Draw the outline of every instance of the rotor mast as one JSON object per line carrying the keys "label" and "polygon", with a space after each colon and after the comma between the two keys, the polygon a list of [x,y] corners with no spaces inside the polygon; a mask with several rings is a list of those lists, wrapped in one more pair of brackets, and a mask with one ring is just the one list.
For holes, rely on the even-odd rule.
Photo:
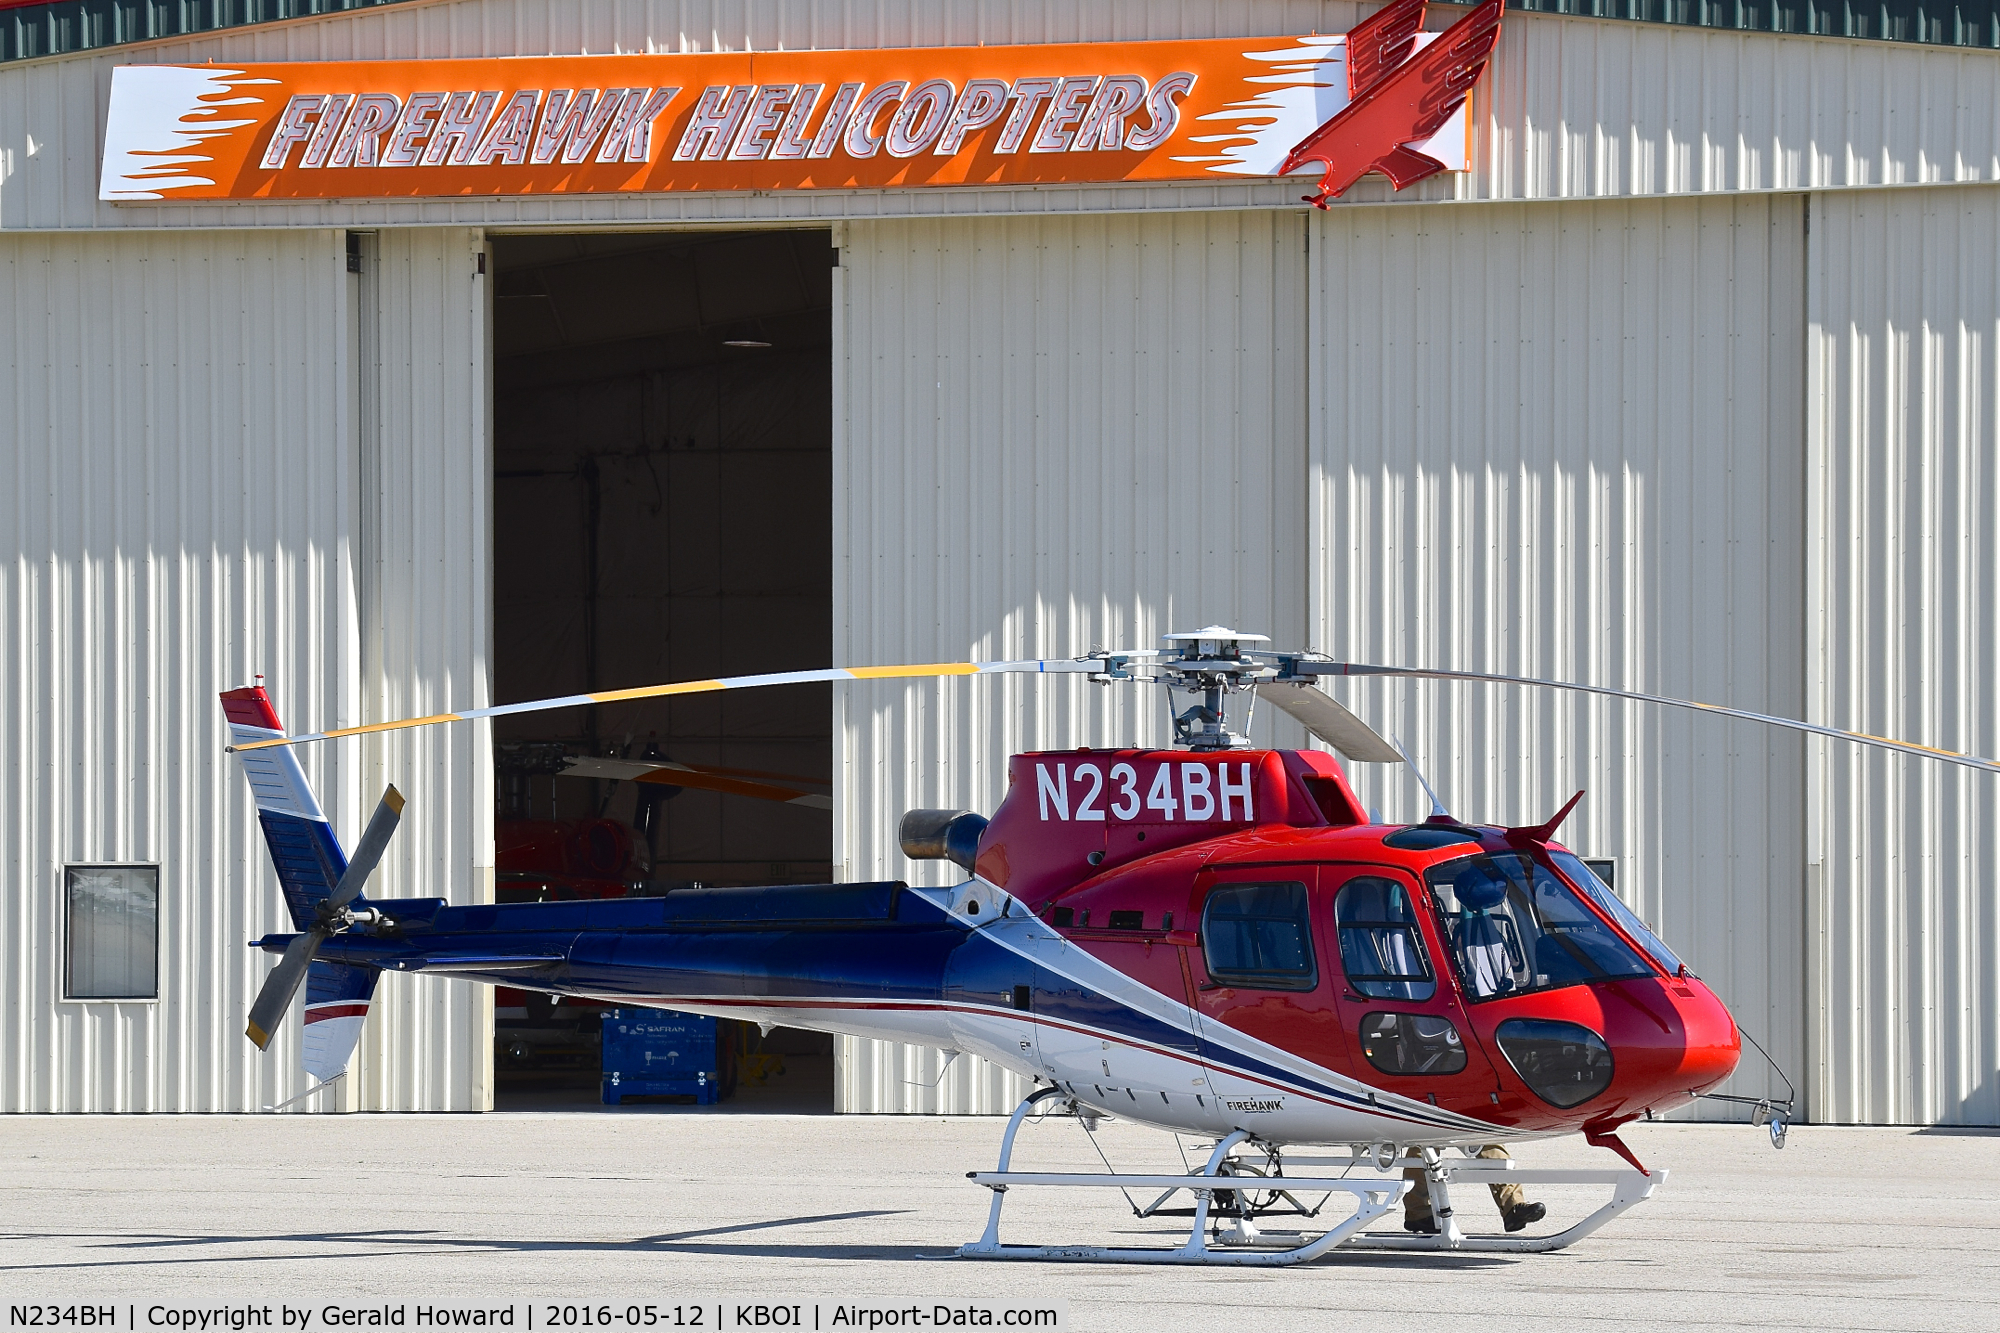
{"label": "rotor mast", "polygon": [[[1273,679],[1280,673],[1267,654],[1246,653],[1243,645],[1269,643],[1268,637],[1212,625],[1197,631],[1163,636],[1169,648],[1156,665],[1157,679],[1167,687],[1175,743],[1198,752],[1240,748],[1249,744],[1246,737],[1230,730],[1226,722],[1229,696],[1250,692],[1259,682]],[[1176,693],[1191,696],[1188,706],[1183,710]]]}

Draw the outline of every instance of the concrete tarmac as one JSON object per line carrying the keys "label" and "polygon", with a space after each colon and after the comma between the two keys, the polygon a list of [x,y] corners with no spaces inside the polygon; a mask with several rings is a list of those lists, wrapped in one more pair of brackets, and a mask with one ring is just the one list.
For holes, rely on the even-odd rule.
{"label": "concrete tarmac", "polygon": [[[615,1301],[1066,1298],[1074,1330],[1287,1329],[1781,1329],[1994,1330],[2000,1322],[2000,1133],[1799,1127],[1782,1153],[1749,1126],[1635,1125],[1624,1136],[1646,1163],[1672,1172],[1657,1195],[1566,1252],[1521,1256],[1339,1252],[1315,1264],[1280,1271],[981,1262],[936,1257],[982,1231],[990,1195],[962,1173],[993,1166],[1002,1120],[691,1114],[654,1110],[625,1114],[492,1114],[480,1116],[0,1117],[0,1301],[353,1299],[368,1296]],[[1168,1222],[1136,1221],[1114,1190],[1014,1190],[1002,1236],[1013,1242],[1169,1243]],[[1074,1119],[1024,1129],[1017,1168],[1092,1169],[1098,1158]],[[1120,1170],[1181,1170],[1173,1138],[1109,1122],[1098,1141]],[[1611,1154],[1565,1140],[1518,1147],[1523,1165],[1615,1167]],[[1565,1225],[1600,1202],[1598,1190],[1545,1189],[1552,1225]],[[1489,1201],[1477,1196],[1455,1201],[1480,1229],[1496,1229]]]}

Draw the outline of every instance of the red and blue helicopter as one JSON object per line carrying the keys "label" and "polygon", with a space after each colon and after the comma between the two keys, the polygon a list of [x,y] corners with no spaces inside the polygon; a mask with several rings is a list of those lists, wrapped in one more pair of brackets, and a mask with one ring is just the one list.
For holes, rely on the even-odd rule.
{"label": "red and blue helicopter", "polygon": [[[1252,747],[1227,724],[1233,700],[1278,706],[1352,763],[1406,758],[1316,684],[1320,677],[1393,676],[1541,686],[1696,709],[2000,772],[1995,762],[1767,715],[1608,688],[1473,672],[1363,665],[1262,648],[1263,638],[1216,627],[1168,638],[1164,650],[1049,660],[838,669],[672,683],[287,737],[261,685],[221,695],[233,745],[249,780],[295,930],[253,942],[282,956],[252,1008],[248,1036],[266,1047],[303,983],[305,1067],[322,1084],[343,1072],[382,973],[406,972],[976,1053],[1035,1082],[1005,1131],[998,1170],[972,1176],[994,1191],[987,1233],[959,1251],[968,1257],[1255,1264],[1301,1263],[1340,1245],[1539,1251],[1568,1245],[1650,1195],[1666,1173],[1647,1171],[1618,1137],[1619,1127],[1710,1095],[1740,1062],[1742,1036],[1724,1003],[1555,834],[1581,793],[1541,826],[1462,823],[1437,802],[1421,824],[1371,821],[1331,754]],[[1175,748],[1055,750],[1012,757],[1007,794],[990,820],[970,811],[912,810],[901,823],[905,855],[956,864],[964,878],[943,889],[889,882],[674,890],[661,897],[454,907],[441,898],[375,900],[361,891],[402,815],[403,797],[391,786],[350,857],[317,804],[292,747],[338,737],[603,702],[790,683],[1012,673],[1081,673],[1100,683],[1153,682],[1171,698]],[[1160,1190],[1142,1216],[1192,1216],[1187,1239],[1173,1248],[1001,1244],[998,1221],[1009,1188],[1082,1185]],[[1008,1167],[1024,1120],[1054,1111],[1094,1124],[1108,1115],[1209,1141],[1207,1159],[1188,1175],[1034,1173]],[[1609,1203],[1550,1234],[1473,1234],[1451,1205],[1453,1186],[1610,1185]],[[1578,1133],[1630,1164],[1605,1171],[1529,1171],[1496,1145]],[[1782,1147],[1791,1102],[1755,1099],[1754,1116]],[[1335,1197],[1354,1206],[1304,1230],[1271,1229],[1274,1217],[1315,1220]],[[1506,1209],[1509,1233],[1542,1212],[1519,1201]],[[1401,1200],[1406,1230],[1367,1230]]]}

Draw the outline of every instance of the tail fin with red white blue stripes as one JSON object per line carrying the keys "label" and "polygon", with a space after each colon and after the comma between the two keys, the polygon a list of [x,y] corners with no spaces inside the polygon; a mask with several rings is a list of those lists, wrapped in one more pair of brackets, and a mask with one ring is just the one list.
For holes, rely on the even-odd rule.
{"label": "tail fin with red white blue stripes", "polygon": [[[250,784],[259,819],[294,927],[304,932],[318,920],[320,906],[331,894],[347,867],[347,856],[320,806],[292,747],[273,748],[235,753]],[[314,959],[308,968],[304,1019],[303,1064],[309,1074],[322,1083],[343,1072],[355,1048],[380,972]],[[262,685],[223,692],[220,697],[233,746],[283,735],[282,726]]]}

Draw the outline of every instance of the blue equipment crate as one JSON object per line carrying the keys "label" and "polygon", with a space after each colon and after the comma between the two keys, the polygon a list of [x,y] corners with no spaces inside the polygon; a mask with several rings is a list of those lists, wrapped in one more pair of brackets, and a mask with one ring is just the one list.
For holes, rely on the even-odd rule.
{"label": "blue equipment crate", "polygon": [[654,1009],[613,1009],[605,1012],[602,1022],[602,1102],[615,1106],[629,1096],[664,1095],[692,1096],[700,1105],[714,1104],[725,1092],[716,1018]]}

